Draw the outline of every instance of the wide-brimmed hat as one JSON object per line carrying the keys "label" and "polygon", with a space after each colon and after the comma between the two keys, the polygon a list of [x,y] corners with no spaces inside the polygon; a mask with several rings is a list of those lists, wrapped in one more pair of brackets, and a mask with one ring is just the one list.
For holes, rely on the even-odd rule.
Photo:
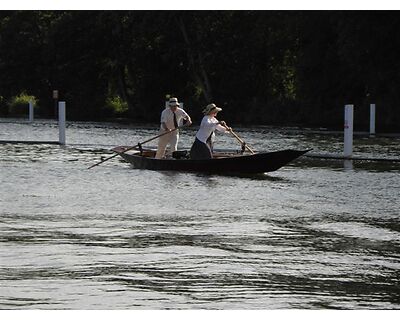
{"label": "wide-brimmed hat", "polygon": [[170,98],[168,104],[169,107],[174,106],[178,106],[180,105],[177,98],[173,97],[174,98]]}
{"label": "wide-brimmed hat", "polygon": [[202,110],[203,114],[207,115],[211,113],[212,112],[218,112],[222,111],[222,108],[217,107],[214,103],[207,105],[203,111]]}

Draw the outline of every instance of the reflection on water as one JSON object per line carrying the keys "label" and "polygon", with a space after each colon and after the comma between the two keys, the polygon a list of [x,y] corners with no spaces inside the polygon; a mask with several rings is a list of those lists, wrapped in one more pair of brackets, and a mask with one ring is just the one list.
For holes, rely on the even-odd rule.
{"label": "reflection on water", "polygon": [[353,168],[353,161],[351,160],[344,160],[343,163],[344,169],[347,170],[352,170]]}
{"label": "reflection on water", "polygon": [[[114,140],[126,145],[128,140],[143,141],[157,131],[116,126],[72,124],[69,129],[71,137],[81,137],[88,143],[63,147],[52,145],[0,145],[0,309],[313,309],[327,308],[348,309],[399,309],[400,232],[398,196],[400,192],[399,163],[315,159],[303,157],[278,171],[260,175],[233,176],[175,172],[157,172],[131,169],[128,164],[115,158],[87,171],[88,166],[111,154],[106,146]],[[279,133],[279,138],[268,131],[239,132],[252,145],[279,149],[299,145],[320,150],[326,146],[314,136]],[[219,143],[228,148],[232,141],[223,136]],[[49,136],[54,127],[42,126]],[[188,135],[181,143],[192,140]],[[323,141],[335,138],[323,136]]]}

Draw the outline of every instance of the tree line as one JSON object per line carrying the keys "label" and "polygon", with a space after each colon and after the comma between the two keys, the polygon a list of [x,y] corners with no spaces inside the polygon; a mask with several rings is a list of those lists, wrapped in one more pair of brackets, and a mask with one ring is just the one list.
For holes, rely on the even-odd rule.
{"label": "tree line", "polygon": [[133,122],[158,122],[167,95],[176,96],[185,103],[185,108],[195,121],[200,121],[201,109],[212,101],[224,109],[221,118],[230,123],[249,125],[253,124],[309,126],[340,128],[343,124],[343,109],[345,104],[355,104],[355,128],[368,130],[369,103],[377,104],[377,131],[399,130],[400,74],[400,17],[398,11],[0,11],[0,115],[10,116],[10,101],[23,93],[37,98],[38,109],[43,117],[54,117],[53,90],[59,90],[59,99],[67,101],[68,120],[99,120],[123,118]]}

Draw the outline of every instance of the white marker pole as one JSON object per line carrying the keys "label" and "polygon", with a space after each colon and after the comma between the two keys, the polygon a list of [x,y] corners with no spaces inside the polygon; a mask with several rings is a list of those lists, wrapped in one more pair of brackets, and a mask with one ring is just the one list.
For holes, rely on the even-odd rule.
{"label": "white marker pole", "polygon": [[345,105],[345,110],[344,131],[344,157],[349,158],[352,156],[353,142],[353,115],[354,109],[353,105]]}
{"label": "white marker pole", "polygon": [[376,105],[374,104],[370,104],[370,135],[375,135],[375,121],[376,109]]}
{"label": "white marker pole", "polygon": [[64,145],[66,144],[65,128],[66,126],[66,114],[65,101],[61,101],[58,103],[59,123],[59,144]]}
{"label": "white marker pole", "polygon": [[31,101],[29,101],[29,122],[33,122],[34,118],[34,109],[33,102]]}

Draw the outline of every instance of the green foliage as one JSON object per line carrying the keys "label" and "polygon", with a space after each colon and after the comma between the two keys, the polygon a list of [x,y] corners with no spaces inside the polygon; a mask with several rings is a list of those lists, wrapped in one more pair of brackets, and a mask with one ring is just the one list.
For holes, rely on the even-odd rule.
{"label": "green foliage", "polygon": [[118,115],[120,115],[126,113],[128,110],[128,106],[127,102],[123,101],[121,97],[117,96],[115,96],[107,98],[106,103],[106,108],[112,110],[113,114]]}
{"label": "green foliage", "polygon": [[37,103],[38,101],[36,97],[32,95],[28,95],[27,93],[23,92],[18,95],[11,98],[8,103],[8,107],[9,107],[8,111],[9,115],[13,116],[17,116],[26,115],[29,113],[29,102],[33,103],[34,108],[37,107]]}

